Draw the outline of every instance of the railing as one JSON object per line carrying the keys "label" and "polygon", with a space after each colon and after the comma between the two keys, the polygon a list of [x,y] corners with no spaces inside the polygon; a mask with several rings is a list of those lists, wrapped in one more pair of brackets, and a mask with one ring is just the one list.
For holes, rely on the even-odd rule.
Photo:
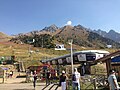
{"label": "railing", "polygon": [[[80,85],[81,90],[87,90],[87,89],[91,90],[95,90],[99,89],[104,90],[102,89],[107,90],[108,86],[107,88],[108,85],[107,80],[107,76],[102,74],[95,74],[93,75],[89,75],[81,76]],[[51,80],[52,84],[47,85],[46,83],[46,86],[41,90],[59,90],[59,85],[58,87],[59,80]],[[67,86],[67,90],[72,90],[72,79],[70,78],[69,79],[68,78],[66,82]]]}
{"label": "railing", "polygon": [[[107,88],[108,85],[107,80],[105,75],[87,75],[83,76],[80,77],[82,77],[80,81],[80,86],[81,90],[88,90],[86,89],[92,90],[103,89],[107,90],[108,86]],[[72,90],[72,80],[68,79],[70,80],[67,80],[67,90]]]}
{"label": "railing", "polygon": [[94,75],[84,76],[81,81],[81,88],[84,89],[93,89],[94,90],[107,88],[106,89],[108,88],[107,85],[108,87],[107,78],[105,75],[99,75],[101,74],[97,75]]}

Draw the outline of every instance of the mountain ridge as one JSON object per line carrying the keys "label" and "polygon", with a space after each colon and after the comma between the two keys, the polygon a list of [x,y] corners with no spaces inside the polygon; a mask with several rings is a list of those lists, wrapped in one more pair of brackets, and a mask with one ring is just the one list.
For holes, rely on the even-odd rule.
{"label": "mountain ridge", "polygon": [[116,32],[115,30],[111,30],[108,32],[104,31],[100,29],[96,30],[93,30],[93,32],[97,33],[102,36],[113,40],[119,43],[120,43],[120,33]]}
{"label": "mountain ridge", "polygon": [[[46,27],[41,30],[38,30],[30,32],[26,34],[21,34],[16,37],[17,38],[16,40],[20,39],[22,42],[26,43],[28,39],[33,39],[33,37],[36,41],[34,44],[33,42],[34,46],[40,46],[41,48],[43,41],[42,43],[43,39],[45,39],[47,43],[47,40],[50,42],[46,44],[52,43],[50,44],[52,45],[47,45],[45,46],[49,46],[54,45],[54,46],[51,47],[54,47],[55,46],[56,42],[58,43],[62,43],[66,45],[69,40],[72,39],[73,39],[73,44],[83,47],[101,48],[106,48],[108,44],[109,45],[112,45],[115,49],[115,47],[119,48],[120,47],[120,43],[119,43],[115,41],[105,37],[106,36],[102,36],[103,35],[101,32],[101,35],[98,33],[97,33],[94,31],[84,27],[82,25],[78,25],[74,26],[68,25],[61,27],[57,27],[56,25],[53,25]],[[13,41],[16,39],[12,40]],[[45,42],[43,43],[45,44]]]}

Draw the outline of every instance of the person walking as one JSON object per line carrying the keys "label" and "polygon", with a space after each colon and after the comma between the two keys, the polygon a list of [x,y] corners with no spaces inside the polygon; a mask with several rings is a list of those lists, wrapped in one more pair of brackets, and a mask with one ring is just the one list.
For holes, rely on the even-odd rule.
{"label": "person walking", "polygon": [[50,79],[51,75],[49,70],[47,70],[46,77],[46,86],[50,84]]}
{"label": "person walking", "polygon": [[60,83],[59,81],[61,88],[62,86],[62,90],[66,90],[66,77],[67,79],[65,72],[66,71],[62,71],[62,75],[60,75]]}
{"label": "person walking", "polygon": [[114,70],[110,70],[110,74],[108,78],[109,86],[110,86],[110,90],[120,90],[120,88],[118,84],[117,79],[115,75],[115,71]]}
{"label": "person walking", "polygon": [[35,90],[36,85],[37,75],[36,71],[34,71],[33,76],[33,84]]}
{"label": "person walking", "polygon": [[79,72],[78,71],[76,67],[74,70],[73,76],[72,74],[72,78],[73,90],[80,90],[80,77],[81,77]]}

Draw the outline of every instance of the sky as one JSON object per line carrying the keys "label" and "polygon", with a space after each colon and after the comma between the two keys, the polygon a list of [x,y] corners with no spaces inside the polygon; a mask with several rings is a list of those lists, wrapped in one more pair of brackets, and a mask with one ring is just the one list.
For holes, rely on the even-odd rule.
{"label": "sky", "polygon": [[120,32],[120,0],[0,0],[0,32],[2,32],[9,35],[13,35],[21,33],[25,33],[36,30],[40,30],[43,29],[43,28],[51,25],[54,24],[59,27],[62,27],[67,24],[74,26],[79,24],[87,28],[89,28],[93,30],[96,29],[100,29],[107,32],[112,29],[116,31],[116,32]]}

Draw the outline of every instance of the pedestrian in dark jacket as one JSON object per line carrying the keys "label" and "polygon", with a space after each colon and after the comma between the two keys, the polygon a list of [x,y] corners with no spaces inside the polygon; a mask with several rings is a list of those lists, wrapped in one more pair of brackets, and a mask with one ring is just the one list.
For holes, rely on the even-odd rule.
{"label": "pedestrian in dark jacket", "polygon": [[36,87],[37,75],[36,71],[34,71],[33,76],[33,83],[34,89]]}
{"label": "pedestrian in dark jacket", "polygon": [[62,75],[60,77],[60,82],[59,83],[62,88],[62,90],[66,90],[66,77],[67,79],[65,72],[66,71],[62,71]]}
{"label": "pedestrian in dark jacket", "polygon": [[51,74],[49,70],[48,70],[46,74],[46,85],[49,85],[50,84],[50,80]]}

